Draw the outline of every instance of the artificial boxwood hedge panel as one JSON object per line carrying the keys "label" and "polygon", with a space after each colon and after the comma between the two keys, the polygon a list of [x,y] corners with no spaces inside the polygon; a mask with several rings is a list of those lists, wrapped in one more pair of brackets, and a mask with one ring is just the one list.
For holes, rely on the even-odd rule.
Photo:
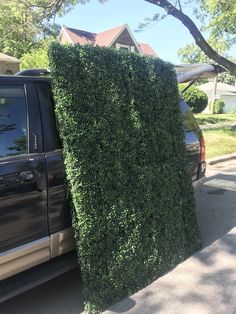
{"label": "artificial boxwood hedge panel", "polygon": [[158,59],[147,58],[134,54],[100,47],[84,46],[71,47],[54,44],[49,51],[53,80],[53,87],[56,100],[56,110],[61,136],[63,141],[66,171],[73,198],[73,220],[80,266],[84,283],[84,290],[87,312],[94,313],[105,308],[111,304],[136,291],[171,269],[199,248],[200,244],[191,180],[188,172],[182,123],[178,103],[178,91],[175,73],[172,66]]}

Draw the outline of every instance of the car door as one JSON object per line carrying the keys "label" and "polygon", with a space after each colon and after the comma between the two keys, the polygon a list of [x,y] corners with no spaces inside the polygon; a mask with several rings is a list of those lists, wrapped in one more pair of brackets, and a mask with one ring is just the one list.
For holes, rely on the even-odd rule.
{"label": "car door", "polygon": [[39,106],[36,96],[36,90],[34,84],[27,84],[19,83],[21,80],[2,82],[0,79],[0,280],[12,275],[49,259],[50,257],[47,215],[47,193],[45,160],[42,151],[42,139]]}
{"label": "car door", "polygon": [[56,123],[54,103],[50,81],[37,82],[37,92],[39,99],[42,121],[42,127],[43,133],[48,135],[43,137],[43,147],[45,158],[47,171],[48,191],[48,218],[49,232],[51,239],[51,256],[52,258],[70,251],[75,247],[73,231],[71,227],[71,217],[69,193],[68,186],[66,178],[62,146],[60,141]]}

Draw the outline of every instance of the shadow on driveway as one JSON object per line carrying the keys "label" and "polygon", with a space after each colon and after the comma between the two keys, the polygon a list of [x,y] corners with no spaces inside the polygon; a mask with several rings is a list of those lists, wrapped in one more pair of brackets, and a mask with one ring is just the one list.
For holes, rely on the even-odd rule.
{"label": "shadow on driveway", "polygon": [[[221,314],[223,313],[232,314],[236,313],[236,227],[232,231],[208,247],[194,255],[167,274],[154,282],[149,286],[130,297],[112,306],[109,310],[104,313],[109,314],[113,313],[154,314]],[[130,309],[131,302],[133,302],[133,308]]]}
{"label": "shadow on driveway", "polygon": [[236,175],[232,175],[223,173],[225,174],[217,174],[212,176],[205,179],[204,185],[196,195],[196,200],[198,212],[198,217],[202,239],[204,248],[224,235],[236,225]]}
{"label": "shadow on driveway", "polygon": [[84,303],[82,293],[82,282],[80,273],[79,269],[75,269],[38,287],[33,289],[7,301],[0,305],[0,313],[3,314],[77,314],[82,313],[84,309],[83,304]]}

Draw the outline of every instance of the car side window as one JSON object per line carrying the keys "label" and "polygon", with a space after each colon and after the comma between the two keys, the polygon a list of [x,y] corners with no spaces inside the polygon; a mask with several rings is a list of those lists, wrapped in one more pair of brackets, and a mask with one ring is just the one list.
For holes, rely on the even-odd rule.
{"label": "car side window", "polygon": [[28,150],[28,136],[27,115],[26,102],[25,97],[24,86],[0,86],[0,158],[18,155],[22,154],[26,154]]}

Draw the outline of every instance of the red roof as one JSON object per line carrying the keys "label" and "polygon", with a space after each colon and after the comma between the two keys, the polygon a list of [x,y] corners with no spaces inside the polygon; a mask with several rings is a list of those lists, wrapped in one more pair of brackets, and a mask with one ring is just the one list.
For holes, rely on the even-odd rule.
{"label": "red roof", "polygon": [[[71,43],[75,44],[79,44],[83,45],[88,44],[93,44],[95,45],[109,47],[124,29],[128,27],[125,23],[124,25],[119,26],[100,33],[93,33],[85,31],[72,28],[64,27],[63,27],[62,31],[66,32],[66,34]],[[157,58],[157,54],[155,52],[148,44],[144,43],[135,43],[139,48],[143,55],[150,55]]]}
{"label": "red roof", "polygon": [[73,44],[80,44],[82,45],[95,43],[97,34],[80,30],[77,29],[64,27],[64,31],[66,32],[70,39]]}
{"label": "red roof", "polygon": [[100,46],[104,46],[106,47],[110,46],[110,45],[115,38],[121,33],[124,28],[125,30],[126,25],[122,25],[111,29],[97,34],[96,40],[96,44]]}
{"label": "red roof", "polygon": [[158,57],[156,53],[149,44],[143,43],[138,43],[139,46],[141,51],[142,51],[143,55],[147,55],[152,56],[157,58]]}

